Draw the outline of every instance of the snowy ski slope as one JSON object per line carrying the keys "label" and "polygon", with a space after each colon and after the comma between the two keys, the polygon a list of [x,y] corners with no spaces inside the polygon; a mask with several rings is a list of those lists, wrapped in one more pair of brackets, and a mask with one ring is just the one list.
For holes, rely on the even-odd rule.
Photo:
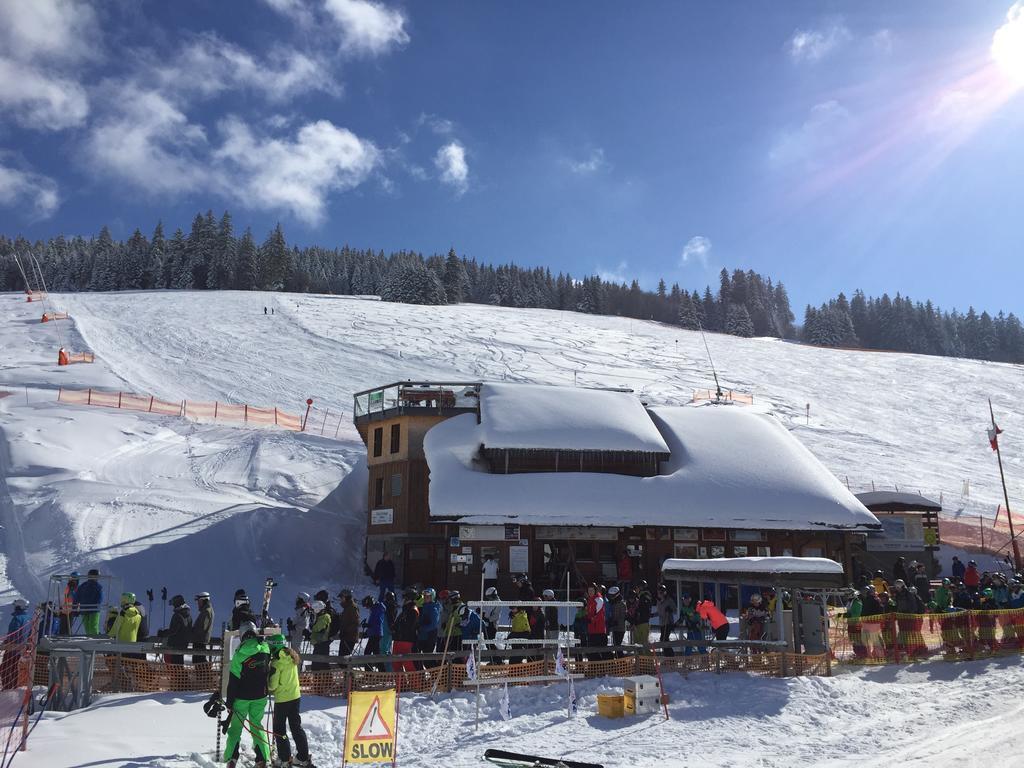
{"label": "snowy ski slope", "polygon": [[[165,584],[172,590],[253,588],[270,572],[287,579],[288,587],[356,581],[361,577],[359,481],[338,485],[359,460],[363,448],[350,422],[352,392],[402,378],[484,379],[634,388],[652,405],[681,403],[711,382],[700,335],[653,323],[542,310],[520,310],[480,306],[416,307],[356,298],[231,292],[143,292],[54,296],[54,304],[71,312],[72,322],[59,323],[69,347],[93,349],[97,363],[60,368],[54,364],[57,325],[38,323],[41,307],[16,294],[0,295],[0,341],[3,347],[0,387],[15,394],[0,400],[4,415],[0,457],[7,480],[0,495],[5,528],[4,569],[7,594],[43,595],[46,573],[111,561],[111,569],[136,591]],[[773,340],[710,335],[710,344],[723,386],[753,393],[758,406],[772,410],[840,478],[857,490],[891,484],[939,496],[951,513],[992,514],[1000,497],[995,462],[985,440],[986,398],[991,393],[1000,416],[1012,493],[1019,499],[1024,421],[1014,408],[1023,388],[1018,366],[898,354],[822,350]],[[174,419],[57,404],[55,389],[58,385],[120,388],[177,399],[236,401],[300,411],[306,397],[346,415],[338,441],[276,432],[190,424]],[[325,550],[313,558],[295,558],[288,551],[313,540]],[[292,527],[290,513],[302,513],[324,527]],[[970,481],[970,498],[960,496],[965,479]]]}
{"label": "snowy ski slope", "polygon": [[[361,570],[362,445],[349,423],[336,441],[304,435],[188,423],[179,419],[57,404],[57,386],[96,386],[146,392],[169,399],[231,400],[298,410],[306,396],[350,416],[352,391],[411,376],[634,387],[651,404],[676,404],[710,383],[699,335],[656,324],[566,313],[471,306],[411,307],[351,298],[230,293],[154,293],[55,296],[74,320],[61,326],[70,347],[95,350],[95,365],[55,366],[56,332],[21,295],[0,294],[0,393],[0,466],[0,523],[4,542],[0,602],[19,594],[40,598],[49,572],[100,565],[137,591],[166,584],[175,593],[209,588],[222,611],[237,585],[254,591],[269,572],[280,578],[284,592],[356,582]],[[480,731],[472,731],[473,699],[467,694],[404,697],[399,741],[402,766],[475,766],[487,746],[601,761],[607,766],[933,766],[1016,766],[1022,744],[1021,659],[1013,657],[993,661],[864,670],[834,678],[760,679],[738,674],[673,676],[666,681],[673,719],[603,720],[595,716],[595,694],[613,680],[580,683],[580,716],[566,723],[564,687],[512,690],[513,721],[499,720],[497,690],[487,694]],[[1024,419],[1014,410],[1022,389],[1019,367],[960,360],[814,349],[767,339],[743,340],[715,335],[708,337],[724,386],[754,393],[757,403],[774,411],[827,466],[856,489],[887,484],[939,495],[950,512],[991,515],[999,497],[998,474],[984,434],[989,393],[997,406],[1014,500],[1019,498]],[[214,730],[193,695],[106,697],[88,711],[46,715],[19,764],[67,767],[87,765],[209,768]],[[344,705],[311,698],[305,716],[318,765],[338,764]],[[970,480],[970,498],[960,498],[964,480]]]}

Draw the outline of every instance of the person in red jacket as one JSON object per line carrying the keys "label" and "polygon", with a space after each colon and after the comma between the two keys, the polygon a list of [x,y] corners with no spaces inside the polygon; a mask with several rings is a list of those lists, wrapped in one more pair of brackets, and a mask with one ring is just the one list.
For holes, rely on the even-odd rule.
{"label": "person in red jacket", "polygon": [[628,592],[628,588],[632,586],[633,572],[633,563],[628,551],[624,550],[621,553],[617,563],[617,575],[621,588]]}
{"label": "person in red jacket", "polygon": [[728,620],[725,616],[715,605],[711,600],[707,599],[699,602],[696,607],[696,612],[711,625],[716,640],[725,640],[728,635],[729,625]]}
{"label": "person in red jacket", "polygon": [[976,561],[970,560],[963,576],[963,584],[973,593],[977,593],[980,582],[980,575],[978,571]]}
{"label": "person in red jacket", "polygon": [[[607,646],[606,602],[598,584],[591,584],[588,588],[586,605],[587,627],[588,638],[587,645],[591,647]],[[596,654],[594,658],[605,658],[605,654]]]}

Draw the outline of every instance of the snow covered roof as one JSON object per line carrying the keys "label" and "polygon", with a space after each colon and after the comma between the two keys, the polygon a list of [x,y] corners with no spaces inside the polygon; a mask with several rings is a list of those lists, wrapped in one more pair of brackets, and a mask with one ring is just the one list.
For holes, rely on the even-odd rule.
{"label": "snow covered roof", "polygon": [[857,499],[867,507],[879,511],[941,511],[942,507],[939,503],[915,493],[881,490],[860,493],[856,494]]}
{"label": "snow covered roof", "polygon": [[563,473],[489,474],[477,457],[486,433],[471,414],[459,415],[434,426],[426,434],[424,446],[430,472],[429,499],[431,517],[456,518],[467,524],[593,525],[598,526],[644,525],[806,530],[825,529],[867,530],[881,527],[876,519],[775,417],[734,406],[703,405],[651,409],[650,414],[672,455],[662,466],[662,475],[645,478],[612,474],[567,472]]}
{"label": "snow covered roof", "polygon": [[512,449],[594,450],[667,453],[669,449],[644,407],[635,394],[629,392],[570,387],[508,383],[485,383],[480,391],[481,441],[487,448]]}
{"label": "snow covered roof", "polygon": [[808,557],[741,557],[737,558],[692,559],[667,559],[662,566],[662,572],[668,578],[691,580],[705,576],[728,580],[737,579],[746,584],[763,583],[767,584],[816,586],[841,585],[845,579],[842,564],[826,558]]}

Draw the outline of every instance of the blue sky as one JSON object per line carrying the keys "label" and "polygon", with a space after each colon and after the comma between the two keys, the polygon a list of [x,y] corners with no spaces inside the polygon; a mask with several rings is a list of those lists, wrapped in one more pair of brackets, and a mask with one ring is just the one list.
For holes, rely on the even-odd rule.
{"label": "blue sky", "polygon": [[291,242],[464,253],[478,258],[633,279],[651,288],[660,276],[691,288],[714,282],[721,266],[751,268],[785,281],[796,305],[856,288],[932,298],[944,306],[1024,309],[1017,287],[1024,281],[1024,2],[974,0],[747,3],[731,2],[369,2],[365,0],[252,0],[248,3],[0,1],[0,232],[36,237],[94,232],[105,222],[119,238],[163,222],[186,229],[196,209],[232,210],[238,229],[251,225],[259,238],[279,220]]}

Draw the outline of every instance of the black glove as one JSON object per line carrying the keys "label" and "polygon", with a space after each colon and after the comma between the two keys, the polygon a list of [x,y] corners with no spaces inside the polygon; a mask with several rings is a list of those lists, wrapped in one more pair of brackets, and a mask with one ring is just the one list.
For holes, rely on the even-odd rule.
{"label": "black glove", "polygon": [[303,637],[306,641],[311,639],[311,634],[310,630],[306,629],[307,630],[303,630]]}
{"label": "black glove", "polygon": [[230,713],[224,720],[220,721],[219,725],[222,733],[225,734],[227,733],[231,717]]}

